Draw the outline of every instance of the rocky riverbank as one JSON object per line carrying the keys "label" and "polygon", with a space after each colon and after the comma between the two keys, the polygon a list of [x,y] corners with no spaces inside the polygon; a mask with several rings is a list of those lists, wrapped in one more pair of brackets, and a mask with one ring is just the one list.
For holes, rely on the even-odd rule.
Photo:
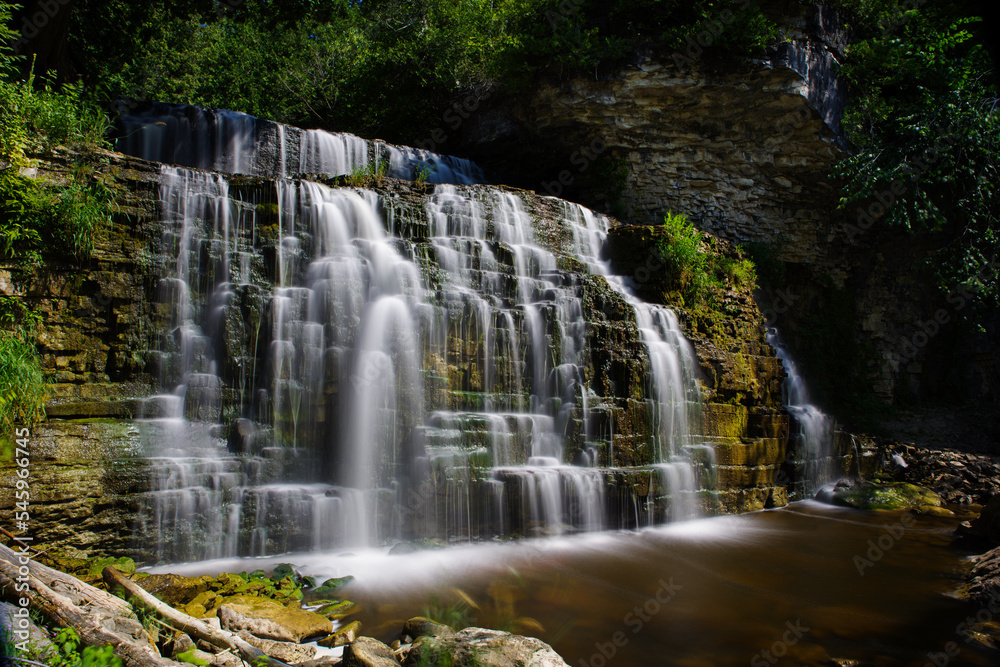
{"label": "rocky riverbank", "polygon": [[[224,573],[217,576],[185,577],[180,575],[137,573],[130,559],[77,559],[35,552],[35,557],[57,564],[77,577],[31,560],[28,567],[31,607],[54,626],[72,627],[85,645],[110,645],[126,667],[172,667],[186,663],[218,667],[237,667],[249,662],[270,667],[387,667],[437,664],[507,666],[563,667],[567,665],[551,647],[538,639],[477,627],[454,628],[420,616],[406,621],[391,646],[361,634],[361,623],[350,618],[361,609],[339,593],[352,577],[333,578],[320,584],[282,564],[268,572]],[[65,651],[65,641],[32,621],[20,628],[17,607],[3,604],[0,614],[4,629],[23,630],[28,640],[18,645],[15,657],[46,665],[57,651]],[[8,589],[17,576],[17,552],[0,546],[0,587]],[[107,589],[125,598],[128,603],[107,593]]]}
{"label": "rocky riverbank", "polygon": [[883,474],[895,480],[897,484],[908,483],[925,487],[938,495],[946,505],[965,507],[975,518],[960,523],[955,533],[955,548],[968,554],[970,567],[965,578],[965,583],[957,592],[958,596],[980,605],[980,611],[957,630],[967,640],[995,646],[1000,644],[1000,536],[1000,458],[983,451],[994,451],[995,447],[976,442],[975,452],[963,451],[956,448],[920,445],[895,441],[878,442],[881,449]]}

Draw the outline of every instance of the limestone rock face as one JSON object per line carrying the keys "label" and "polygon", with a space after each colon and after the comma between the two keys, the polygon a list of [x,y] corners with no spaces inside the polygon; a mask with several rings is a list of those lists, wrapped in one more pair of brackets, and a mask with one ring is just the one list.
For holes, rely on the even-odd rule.
{"label": "limestone rock face", "polygon": [[424,637],[415,642],[406,657],[404,665],[410,667],[427,664],[477,665],[481,667],[567,667],[567,663],[547,644],[538,639],[482,628],[466,628],[452,636]]}
{"label": "limestone rock face", "polygon": [[265,598],[241,596],[232,598],[219,608],[218,615],[223,629],[235,632],[245,631],[263,639],[286,642],[299,642],[316,637],[330,634],[333,628],[332,623],[322,616],[293,607],[287,607]]}

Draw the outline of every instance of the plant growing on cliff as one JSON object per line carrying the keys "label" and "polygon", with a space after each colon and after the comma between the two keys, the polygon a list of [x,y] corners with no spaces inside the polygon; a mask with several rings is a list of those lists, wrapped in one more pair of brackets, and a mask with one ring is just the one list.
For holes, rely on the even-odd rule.
{"label": "plant growing on cliff", "polygon": [[685,215],[668,212],[664,218],[663,228],[664,232],[657,243],[657,251],[663,261],[667,282],[675,286],[682,295],[688,306],[711,305],[727,287],[735,289],[752,289],[756,282],[756,271],[752,261],[743,257],[741,251],[734,257],[725,255],[712,248],[711,237],[702,233],[690,223]]}
{"label": "plant growing on cliff", "polygon": [[658,250],[665,263],[665,269],[668,279],[679,288],[689,299],[696,300],[703,295],[710,283],[708,268],[708,255],[702,248],[702,234],[690,223],[685,215],[668,212],[664,218],[663,225],[665,232],[658,245]]}
{"label": "plant growing on cliff", "polygon": [[89,256],[94,231],[99,226],[110,222],[113,198],[107,185],[83,168],[74,169],[68,183],[56,183],[35,176],[29,153],[50,150],[57,146],[74,146],[92,149],[105,145],[104,135],[108,126],[106,116],[78,84],[65,83],[57,90],[50,79],[39,81],[30,66],[25,77],[21,76],[9,45],[16,33],[10,28],[12,5],[0,1],[0,155],[0,255],[18,260],[21,265],[40,265],[42,248],[83,256]]}
{"label": "plant growing on cliff", "polygon": [[15,431],[15,423],[31,427],[44,417],[44,404],[47,393],[47,386],[42,372],[41,361],[35,346],[32,334],[25,327],[14,330],[0,331],[0,430],[0,437],[7,437]]}

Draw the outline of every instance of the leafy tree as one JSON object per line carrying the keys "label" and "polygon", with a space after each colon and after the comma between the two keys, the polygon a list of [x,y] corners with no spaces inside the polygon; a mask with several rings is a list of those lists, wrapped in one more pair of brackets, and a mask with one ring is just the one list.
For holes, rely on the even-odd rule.
{"label": "leafy tree", "polygon": [[888,0],[862,0],[851,5],[857,38],[843,72],[851,88],[853,100],[843,124],[858,151],[840,165],[836,175],[845,180],[842,203],[856,223],[847,228],[853,238],[872,227],[928,236],[936,246],[927,263],[958,312],[974,323],[1000,304],[1000,219],[1000,106],[982,18],[975,13],[975,6],[965,2],[930,4],[904,13]]}

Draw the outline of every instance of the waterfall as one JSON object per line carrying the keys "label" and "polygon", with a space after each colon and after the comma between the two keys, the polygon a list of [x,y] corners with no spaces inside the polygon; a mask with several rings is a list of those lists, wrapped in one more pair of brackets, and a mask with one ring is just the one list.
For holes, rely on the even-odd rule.
{"label": "waterfall", "polygon": [[474,184],[487,182],[482,169],[472,161],[415,148],[389,145],[379,141],[369,141],[351,134],[314,130],[302,130],[232,111],[166,103],[154,103],[118,118],[115,129],[115,148],[120,152],[147,160],[178,166],[279,179],[290,178],[289,163],[297,165],[297,173],[330,177],[348,175],[382,163],[389,177],[435,184]]}
{"label": "waterfall", "polygon": [[[166,324],[157,352],[162,392],[148,400],[142,423],[158,473],[142,513],[144,530],[155,535],[155,559],[172,560],[378,544],[416,538],[471,540],[636,527],[695,516],[705,458],[697,436],[700,399],[694,354],[671,309],[642,302],[601,257],[610,220],[583,207],[548,198],[546,218],[516,192],[490,187],[437,184],[420,209],[404,209],[393,194],[278,178],[270,191],[231,187],[224,176],[164,165],[160,193],[164,231],[156,259],[162,276],[159,308]],[[276,148],[273,170],[283,174],[288,163],[334,175],[362,166],[370,155],[355,136],[283,130],[271,137],[257,126],[259,146]],[[414,161],[435,165],[427,181],[481,181],[479,168],[458,159],[389,147],[391,171]],[[618,331],[627,359],[606,356],[589,310],[596,298],[619,305],[600,324]],[[262,154],[242,149],[240,158],[213,156],[212,165],[261,170]],[[147,144],[141,124],[129,142]]]}
{"label": "waterfall", "polygon": [[769,326],[767,333],[767,339],[781,361],[786,372],[786,377],[782,387],[784,403],[789,412],[798,431],[789,443],[789,454],[785,461],[800,470],[802,494],[810,496],[822,485],[832,481],[838,477],[838,466],[834,456],[834,441],[835,421],[818,407],[810,402],[805,382],[788,352],[784,346],[776,329]]}

